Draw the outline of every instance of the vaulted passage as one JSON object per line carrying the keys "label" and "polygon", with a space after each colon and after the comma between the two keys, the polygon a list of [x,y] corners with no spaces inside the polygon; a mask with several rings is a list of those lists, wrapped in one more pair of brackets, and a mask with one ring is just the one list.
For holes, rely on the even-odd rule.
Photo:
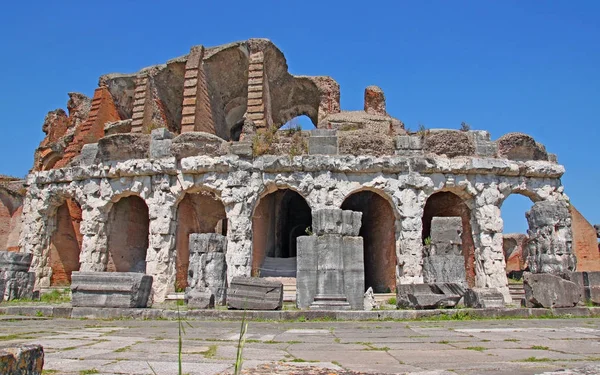
{"label": "vaulted passage", "polygon": [[146,268],[146,256],[149,240],[149,220],[148,207],[142,198],[135,196],[123,197],[116,203],[112,207],[109,217],[108,250],[108,257],[107,272],[145,272]]}
{"label": "vaulted passage", "polygon": [[255,210],[253,218],[253,243],[252,274],[262,276],[288,276],[295,277],[296,271],[296,264],[295,260],[297,251],[296,237],[306,235],[306,231],[312,224],[312,218],[311,209],[301,195],[289,189],[281,189],[269,194],[261,199]]}
{"label": "vaulted passage", "polygon": [[462,233],[461,237],[462,243],[462,250],[465,261],[465,268],[468,287],[475,287],[475,259],[474,244],[472,235],[471,218],[471,211],[463,200],[456,194],[449,192],[439,192],[430,196],[426,203],[422,220],[423,227],[422,238],[424,242],[431,236],[431,223],[433,217],[461,217],[462,225]]}
{"label": "vaulted passage", "polygon": [[57,208],[55,219],[55,228],[50,240],[49,263],[52,270],[50,281],[51,286],[68,286],[71,282],[71,275],[73,271],[78,271],[80,266],[80,256],[82,237],[80,230],[80,225],[82,218],[82,213],[81,208],[74,200],[68,199],[62,205]]}
{"label": "vaulted passage", "polygon": [[215,233],[227,235],[227,220],[224,205],[213,193],[205,192],[191,194],[186,194],[178,206],[177,215],[176,249],[177,249],[176,266],[176,290],[183,290],[187,285],[187,277],[190,253],[189,248],[189,235],[193,233]]}
{"label": "vaulted passage", "polygon": [[369,191],[362,191],[353,194],[346,198],[341,207],[342,209],[362,212],[362,224],[359,235],[363,237],[364,245],[365,280],[365,290],[372,286],[374,293],[388,293],[396,290],[396,264],[395,241],[395,215],[389,202],[379,194]]}

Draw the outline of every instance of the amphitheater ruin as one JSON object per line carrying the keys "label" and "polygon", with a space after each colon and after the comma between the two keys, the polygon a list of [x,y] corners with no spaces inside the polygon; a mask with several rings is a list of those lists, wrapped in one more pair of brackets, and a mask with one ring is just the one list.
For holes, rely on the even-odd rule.
{"label": "amphitheater ruin", "polygon": [[[455,282],[467,289],[497,291],[505,304],[511,303],[507,273],[526,270],[540,274],[600,271],[598,233],[570,203],[560,179],[566,169],[530,135],[511,132],[493,141],[487,131],[464,129],[422,129],[410,132],[401,121],[387,114],[384,92],[374,85],[365,88],[363,111],[342,111],[339,85],[331,77],[290,75],[284,54],[267,39],[254,39],[215,47],[193,46],[188,54],[131,74],[102,75],[92,98],[70,92],[67,108],[50,111],[43,122],[44,139],[35,152],[34,166],[25,180],[3,177],[0,181],[0,251],[31,254],[30,271],[35,273],[34,290],[71,285],[73,272],[142,273],[153,277],[151,296],[156,303],[190,285],[192,236],[212,233],[211,243],[221,243],[225,287],[237,276],[261,278],[298,277],[299,306],[307,308],[313,301],[321,270],[339,294],[352,294],[347,283],[353,274],[360,296],[346,297],[353,309],[362,303],[362,294],[371,287],[374,293],[393,293],[408,286]],[[501,215],[502,203],[513,193],[532,199],[528,235],[504,235]],[[320,268],[322,253],[305,250],[322,242],[341,260],[346,247],[355,249],[356,263],[335,262],[335,268]],[[285,125],[301,114],[309,117],[316,129],[307,131]],[[334,280],[345,269],[347,281]],[[211,272],[204,257],[205,267],[193,272]],[[350,217],[346,210],[362,213]],[[338,236],[338,246],[328,236]],[[354,232],[343,228],[354,225]]]}

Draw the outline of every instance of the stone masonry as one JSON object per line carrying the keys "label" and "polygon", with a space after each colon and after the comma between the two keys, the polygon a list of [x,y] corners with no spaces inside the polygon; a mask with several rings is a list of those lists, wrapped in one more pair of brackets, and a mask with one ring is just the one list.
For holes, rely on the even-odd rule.
{"label": "stone masonry", "polygon": [[[176,288],[178,260],[177,233],[181,223],[191,220],[178,209],[187,194],[209,193],[221,202],[225,215],[204,231],[227,236],[225,256],[228,283],[236,276],[252,276],[255,209],[267,194],[286,189],[299,194],[314,215],[320,209],[339,209],[351,194],[371,191],[390,207],[391,214],[384,216],[391,230],[383,234],[373,231],[364,233],[365,244],[390,243],[391,283],[396,286],[423,283],[423,219],[429,198],[442,192],[455,198],[429,201],[462,206],[428,210],[439,216],[455,216],[460,213],[469,251],[465,259],[470,287],[498,289],[510,303],[503,246],[501,205],[509,194],[524,194],[536,202],[569,202],[560,180],[565,170],[541,144],[526,134],[512,133],[493,141],[486,131],[435,130],[407,133],[402,122],[387,113],[383,91],[373,85],[366,90],[364,111],[341,111],[339,85],[330,77],[296,76],[289,74],[284,54],[268,39],[252,39],[215,47],[193,46],[188,54],[131,74],[110,73],[101,77],[93,99],[72,92],[66,110],[51,111],[43,126],[47,136],[36,152],[34,169],[27,177],[22,199],[20,241],[13,249],[33,255],[31,269],[36,275],[36,288],[52,286],[54,262],[50,261],[54,233],[69,222],[56,212],[68,199],[80,206],[81,216],[71,226],[78,241],[67,268],[87,272],[108,272],[134,249],[139,268],[153,277],[153,300],[159,302]],[[265,243],[294,248],[293,241],[305,227],[286,227],[281,220],[268,227],[277,229],[276,239]],[[306,132],[277,131],[282,125],[299,115],[308,115],[316,128],[312,137]],[[290,216],[281,202],[273,200],[272,212],[285,219]],[[552,251],[553,256],[561,253],[570,265],[572,254],[566,249]],[[120,236],[118,228],[126,224],[135,236]],[[364,288],[357,292],[362,307]],[[556,235],[566,237],[566,222],[563,230]],[[17,213],[14,206],[6,212]]]}

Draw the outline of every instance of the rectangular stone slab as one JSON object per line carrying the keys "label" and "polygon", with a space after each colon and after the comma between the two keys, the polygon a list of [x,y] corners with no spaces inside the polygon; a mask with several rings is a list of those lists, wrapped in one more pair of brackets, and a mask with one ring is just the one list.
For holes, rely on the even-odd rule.
{"label": "rectangular stone slab", "polygon": [[149,307],[151,303],[149,299],[151,293],[153,280],[152,276],[146,275],[141,273],[119,272],[73,272],[71,286],[73,307],[99,307],[122,308],[142,308]]}
{"label": "rectangular stone slab", "polygon": [[235,277],[231,282],[227,291],[227,305],[229,309],[250,310],[281,310],[283,302],[283,284],[280,282],[270,281],[259,278],[245,277]]}

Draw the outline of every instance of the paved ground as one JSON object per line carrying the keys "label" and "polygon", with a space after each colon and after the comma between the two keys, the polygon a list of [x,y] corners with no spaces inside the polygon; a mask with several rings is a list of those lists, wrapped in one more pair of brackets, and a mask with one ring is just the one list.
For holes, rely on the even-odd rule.
{"label": "paved ground", "polygon": [[[445,374],[539,374],[567,368],[578,370],[570,373],[600,374],[600,318],[572,319],[444,321],[369,322],[249,322],[246,346],[243,353],[246,373],[342,374],[355,372],[376,373]],[[152,374],[151,366],[158,375],[177,374],[178,336],[177,321],[97,320],[53,319],[0,316],[0,347],[22,343],[43,344],[46,353],[45,374]],[[189,374],[204,374],[231,373],[241,322],[205,321],[191,321],[185,332],[183,344],[183,372]]]}

